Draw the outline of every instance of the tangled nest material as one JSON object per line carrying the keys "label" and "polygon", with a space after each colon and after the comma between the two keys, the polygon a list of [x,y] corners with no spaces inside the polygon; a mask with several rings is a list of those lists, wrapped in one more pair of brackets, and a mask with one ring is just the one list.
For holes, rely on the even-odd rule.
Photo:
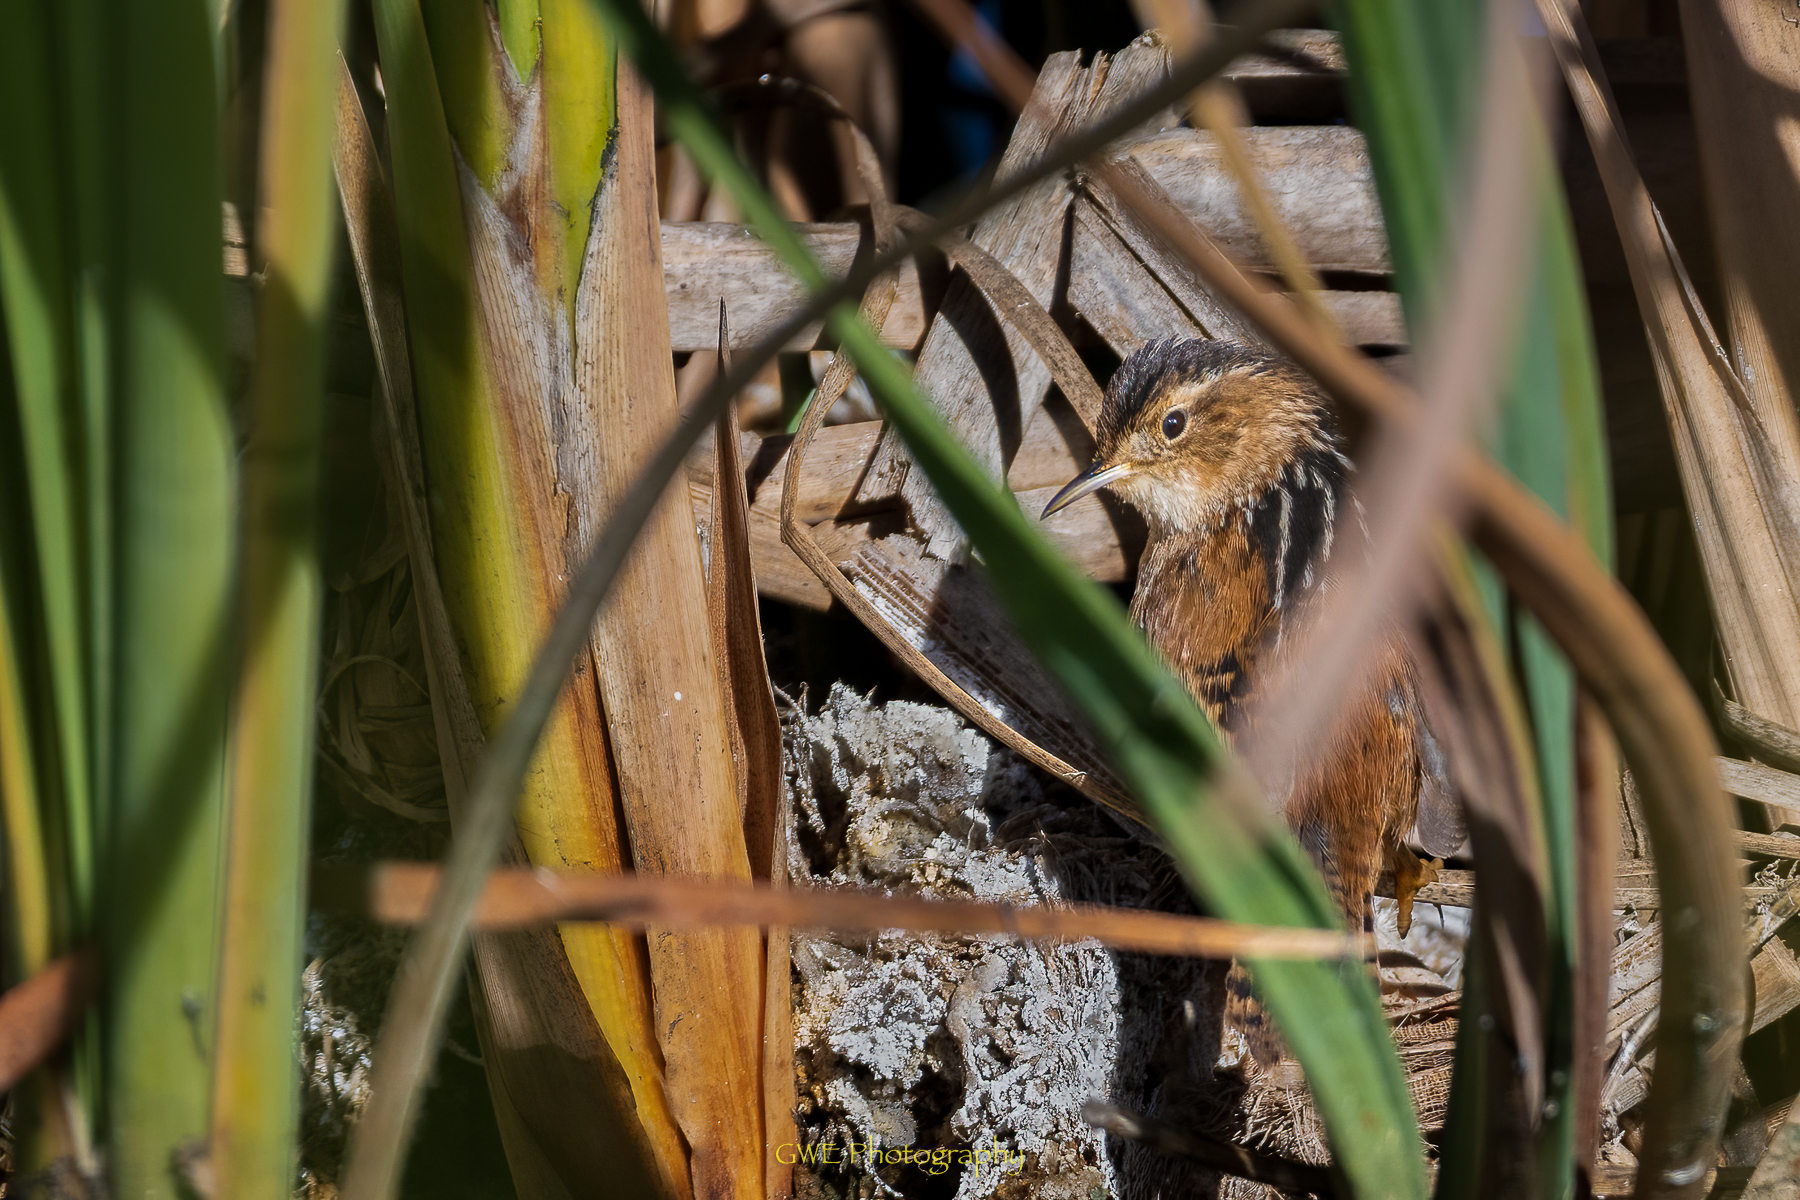
{"label": "tangled nest material", "polygon": [[[815,1162],[799,1164],[798,1194],[818,1196],[923,1196],[1148,1197],[1175,1187],[1225,1195],[1260,1195],[1264,1190],[1105,1136],[1084,1123],[1080,1107],[1096,1095],[1145,1114],[1300,1160],[1322,1164],[1328,1157],[1321,1126],[1293,1062],[1262,1071],[1220,1023],[1223,964],[1115,953],[1091,943],[1043,944],[989,936],[849,935],[795,934],[795,1028],[804,1142]],[[926,895],[1043,904],[1084,902],[1186,909],[1186,891],[1163,852],[1114,824],[1102,810],[1000,751],[948,709],[900,701],[878,706],[838,685],[816,715],[789,714],[788,755],[795,819],[790,871],[811,884],[876,887]],[[1454,997],[1389,1003],[1424,1129],[1442,1124],[1455,1034]],[[1436,922],[1423,958],[1440,964],[1461,951],[1454,922]],[[948,1150],[940,1173],[892,1151]]]}

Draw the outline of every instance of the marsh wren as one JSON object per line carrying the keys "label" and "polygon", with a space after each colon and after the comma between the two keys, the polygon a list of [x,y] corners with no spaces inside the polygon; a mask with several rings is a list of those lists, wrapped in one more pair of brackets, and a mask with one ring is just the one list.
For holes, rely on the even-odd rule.
{"label": "marsh wren", "polygon": [[[1125,359],[1109,383],[1097,425],[1094,463],[1050,500],[1045,517],[1095,491],[1106,488],[1141,512],[1149,530],[1130,607],[1131,617],[1229,741],[1245,735],[1279,641],[1305,619],[1328,571],[1351,468],[1328,401],[1308,375],[1265,352],[1230,342],[1173,339],[1148,343]],[[1418,878],[1420,863],[1402,841],[1414,822],[1420,786],[1419,709],[1410,665],[1398,636],[1391,636],[1361,692],[1348,700],[1330,748],[1284,798],[1285,819],[1320,869],[1351,930],[1372,929],[1371,897],[1384,857],[1391,862],[1403,889]],[[1264,1064],[1280,1058],[1280,1042],[1236,964],[1227,980],[1227,1016]]]}

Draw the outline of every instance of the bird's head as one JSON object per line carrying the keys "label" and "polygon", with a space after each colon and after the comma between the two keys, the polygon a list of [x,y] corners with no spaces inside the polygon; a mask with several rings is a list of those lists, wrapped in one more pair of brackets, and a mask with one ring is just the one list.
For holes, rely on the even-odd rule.
{"label": "bird's head", "polygon": [[1192,532],[1218,525],[1234,507],[1251,502],[1279,480],[1285,467],[1309,452],[1336,453],[1337,440],[1328,405],[1315,384],[1297,368],[1265,352],[1227,341],[1169,339],[1149,343],[1128,356],[1110,380],[1097,424],[1095,457],[1089,468],[1063,488],[1044,509],[1045,518],[1095,490],[1109,489],[1142,512],[1153,528]]}

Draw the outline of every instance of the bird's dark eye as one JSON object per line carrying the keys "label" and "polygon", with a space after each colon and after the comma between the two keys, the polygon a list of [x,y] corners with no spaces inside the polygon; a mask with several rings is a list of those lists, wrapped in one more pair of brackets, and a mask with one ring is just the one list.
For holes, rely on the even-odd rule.
{"label": "bird's dark eye", "polygon": [[1186,413],[1180,409],[1173,409],[1165,416],[1162,423],[1162,431],[1166,439],[1172,441],[1179,437],[1185,428],[1186,420]]}

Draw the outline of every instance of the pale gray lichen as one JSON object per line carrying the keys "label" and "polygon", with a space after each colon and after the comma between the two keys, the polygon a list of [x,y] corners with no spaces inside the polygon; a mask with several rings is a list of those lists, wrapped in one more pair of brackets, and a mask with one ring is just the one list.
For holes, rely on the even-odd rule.
{"label": "pale gray lichen", "polygon": [[[1177,1195],[1252,1196],[1267,1190],[1097,1133],[1080,1118],[1082,1102],[1095,1096],[1160,1120],[1317,1162],[1327,1155],[1296,1064],[1258,1071],[1235,1033],[1220,1028],[1224,963],[1112,953],[1093,943],[1045,945],[1001,937],[796,932],[793,949],[795,1030],[803,1143],[832,1161],[799,1168],[798,1194],[805,1197],[1026,1197],[1138,1200]],[[789,776],[794,807],[790,869],[796,881],[932,896],[1038,904],[1078,902],[1191,911],[1179,876],[1160,849],[990,743],[947,708],[901,702],[877,705],[839,685],[816,715],[796,714],[788,725]],[[1430,995],[1459,963],[1467,913],[1419,905],[1412,937],[1397,941],[1391,903],[1381,903],[1377,939]],[[1417,1010],[1408,1051],[1430,1068],[1454,1041],[1438,1000],[1403,1001]],[[886,1156],[909,1147],[954,1152],[939,1174]],[[1430,1088],[1437,1077],[1423,1068],[1416,1085]]]}
{"label": "pale gray lichen", "polygon": [[[812,932],[795,934],[795,1038],[801,1074],[805,1137],[813,1148],[863,1147],[856,1163],[803,1171],[803,1185],[822,1195],[1030,1196],[1082,1200],[1125,1194],[1104,1137],[1081,1120],[1080,1106],[1091,1097],[1113,1097],[1122,1065],[1131,1077],[1160,1045],[1160,1032],[1130,1027],[1134,956],[1115,956],[1095,943],[1049,944],[1004,937],[897,934],[850,936]],[[1037,776],[943,708],[900,702],[876,706],[839,685],[818,714],[791,723],[789,745],[795,821],[790,868],[796,879],[941,897],[1042,904],[1097,899],[1141,903],[1170,881],[1158,873],[1162,858],[1084,802],[1048,803]],[[886,1157],[906,1147],[947,1149],[953,1160],[921,1169]],[[1192,969],[1177,969],[1175,992],[1197,979]],[[870,1147],[888,1161],[868,1163]]]}

